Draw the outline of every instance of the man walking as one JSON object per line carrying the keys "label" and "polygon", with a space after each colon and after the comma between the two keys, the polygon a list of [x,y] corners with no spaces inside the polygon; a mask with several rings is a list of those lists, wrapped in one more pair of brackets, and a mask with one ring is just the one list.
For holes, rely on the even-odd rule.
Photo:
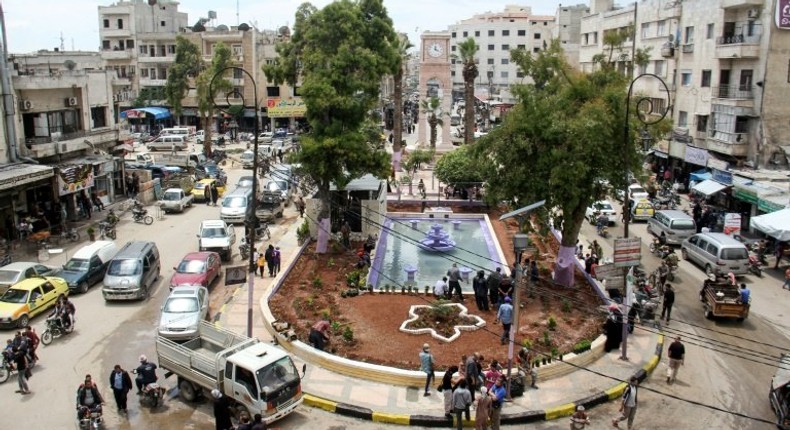
{"label": "man walking", "polygon": [[302,196],[300,196],[296,202],[296,206],[299,212],[301,218],[305,217],[304,216],[305,209],[306,205],[304,200]]}
{"label": "man walking", "polygon": [[627,428],[631,430],[636,413],[637,407],[637,390],[638,380],[634,375],[630,379],[629,384],[624,390],[620,407],[621,416],[617,418],[613,419],[612,423],[615,428],[619,428],[618,422],[627,420]]}
{"label": "man walking", "polygon": [[421,367],[421,371],[426,373],[426,381],[425,385],[424,396],[428,396],[431,394],[430,389],[430,385],[434,378],[434,360],[432,355],[430,352],[430,348],[429,344],[425,343],[422,348],[422,350],[419,354],[420,363]]}
{"label": "man walking", "polygon": [[502,305],[498,308],[497,316],[495,322],[501,322],[503,326],[503,333],[501,337],[501,344],[505,345],[507,340],[509,340],[511,325],[513,321],[513,308],[510,297],[504,297],[504,301]]}
{"label": "man walking", "polygon": [[449,294],[451,297],[457,293],[459,300],[463,301],[462,291],[460,284],[460,272],[458,268],[456,263],[453,263],[451,268],[447,272],[449,290]]}
{"label": "man walking", "polygon": [[491,430],[499,430],[500,428],[501,410],[506,396],[505,377],[501,376],[491,388],[492,406],[490,419],[491,421]]}
{"label": "man walking", "polygon": [[675,381],[679,367],[684,364],[684,360],[685,350],[684,346],[681,342],[680,336],[678,335],[668,349],[669,364],[667,376],[667,383],[670,384]]}
{"label": "man walking", "polygon": [[470,391],[467,388],[467,381],[462,378],[452,395],[452,403],[456,418],[456,426],[457,430],[463,430],[463,417],[465,413],[466,420],[470,420],[470,407],[472,403],[472,399]]}
{"label": "man walking", "polygon": [[488,292],[487,286],[485,278],[485,274],[483,270],[479,270],[476,277],[473,280],[473,289],[478,310],[487,312],[489,311],[487,294]]}
{"label": "man walking", "polygon": [[212,201],[212,189],[211,185],[207,185],[204,189],[204,194],[207,207],[208,206],[210,206]]}
{"label": "man walking", "polygon": [[119,412],[128,413],[127,406],[127,394],[132,388],[132,382],[128,372],[122,369],[120,365],[116,364],[109,378],[110,385],[112,388],[117,407]]}
{"label": "man walking", "polygon": [[[670,284],[666,284],[664,293],[663,298],[662,311],[661,315],[661,319],[665,319],[666,323],[668,324],[670,320],[671,312],[675,299],[675,293],[673,288]],[[664,318],[666,314],[666,319]]]}
{"label": "man walking", "polygon": [[501,268],[497,267],[495,272],[490,274],[487,279],[487,284],[488,290],[491,306],[495,308],[499,302],[499,286],[501,279]]}
{"label": "man walking", "polygon": [[218,200],[219,194],[216,181],[211,183],[211,198],[212,204],[213,206],[217,206],[217,202]]}

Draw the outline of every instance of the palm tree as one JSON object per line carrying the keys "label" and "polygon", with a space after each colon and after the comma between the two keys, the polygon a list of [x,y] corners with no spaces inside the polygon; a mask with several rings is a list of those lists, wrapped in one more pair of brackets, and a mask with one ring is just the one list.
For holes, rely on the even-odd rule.
{"label": "palm tree", "polygon": [[464,81],[464,97],[465,101],[464,116],[464,143],[469,144],[473,143],[474,139],[475,111],[474,94],[474,81],[479,75],[478,68],[475,57],[476,52],[480,49],[473,38],[469,38],[458,45],[463,70],[462,74]]}
{"label": "palm tree", "polygon": [[442,117],[448,114],[441,109],[441,100],[436,97],[431,97],[430,99],[421,101],[421,105],[422,113],[427,116],[430,129],[430,142],[431,148],[435,148],[437,136],[436,126],[443,126],[443,122]]}
{"label": "palm tree", "polygon": [[413,46],[406,35],[401,35],[398,39],[398,44],[397,48],[399,61],[393,78],[394,82],[393,90],[394,108],[393,141],[393,170],[400,170],[399,156],[401,149],[403,126],[403,81],[406,64],[410,56],[409,51]]}

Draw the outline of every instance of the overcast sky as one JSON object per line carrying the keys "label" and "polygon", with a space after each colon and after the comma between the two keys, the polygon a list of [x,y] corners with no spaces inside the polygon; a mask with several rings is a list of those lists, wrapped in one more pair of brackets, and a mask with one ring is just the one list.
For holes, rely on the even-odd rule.
{"label": "overcast sky", "polygon": [[[97,50],[100,45],[98,34],[98,5],[107,6],[115,2],[107,0],[0,0],[5,13],[9,53],[26,53],[44,49],[52,49],[61,45],[61,33],[66,50]],[[445,30],[447,26],[478,13],[489,11],[502,11],[507,3],[532,7],[533,15],[554,15],[560,0],[383,0],[397,31],[407,33],[413,44],[418,45],[420,32]],[[258,28],[273,29],[292,24],[295,11],[304,0],[238,0],[239,22],[257,23]],[[187,12],[190,26],[200,17],[206,17],[209,10],[218,11],[217,24],[237,25],[236,0],[182,0],[179,6],[180,11]],[[313,0],[313,5],[324,7],[331,0]],[[565,1],[566,5],[588,2],[584,0]]]}

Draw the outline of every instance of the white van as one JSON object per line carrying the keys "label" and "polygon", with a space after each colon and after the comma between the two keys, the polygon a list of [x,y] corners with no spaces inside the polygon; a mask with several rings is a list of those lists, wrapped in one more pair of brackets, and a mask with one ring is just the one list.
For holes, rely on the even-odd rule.
{"label": "white van", "polygon": [[173,128],[166,128],[161,130],[159,136],[182,136],[186,138],[190,137],[192,133],[189,127],[175,127]]}
{"label": "white van", "polygon": [[188,145],[185,136],[177,135],[167,135],[165,136],[160,136],[155,139],[147,144],[148,150],[151,151],[161,150],[164,151],[168,151],[172,150],[173,145],[175,144],[177,150],[185,150]]}
{"label": "white van", "polygon": [[251,188],[239,188],[228,194],[224,195],[221,203],[220,216],[221,220],[229,224],[238,223],[243,223],[248,209],[252,202],[253,197]]}

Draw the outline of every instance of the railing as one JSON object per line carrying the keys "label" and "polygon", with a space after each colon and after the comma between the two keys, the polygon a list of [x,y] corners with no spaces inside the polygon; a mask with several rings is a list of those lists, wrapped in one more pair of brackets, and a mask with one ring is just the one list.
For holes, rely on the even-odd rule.
{"label": "railing", "polygon": [[683,53],[693,53],[694,51],[694,44],[692,43],[688,43],[690,44],[683,44],[681,49]]}
{"label": "railing", "polygon": [[754,35],[734,34],[736,35],[721,36],[716,39],[716,44],[719,45],[742,44],[758,44],[760,40],[760,35]]}
{"label": "railing", "polygon": [[753,92],[751,86],[745,85],[724,85],[726,86],[713,87],[713,97],[724,99],[753,99]]}
{"label": "railing", "polygon": [[712,139],[722,142],[737,145],[747,145],[749,140],[748,134],[746,131],[739,133],[735,133],[727,131],[717,130],[713,129],[707,138]]}

